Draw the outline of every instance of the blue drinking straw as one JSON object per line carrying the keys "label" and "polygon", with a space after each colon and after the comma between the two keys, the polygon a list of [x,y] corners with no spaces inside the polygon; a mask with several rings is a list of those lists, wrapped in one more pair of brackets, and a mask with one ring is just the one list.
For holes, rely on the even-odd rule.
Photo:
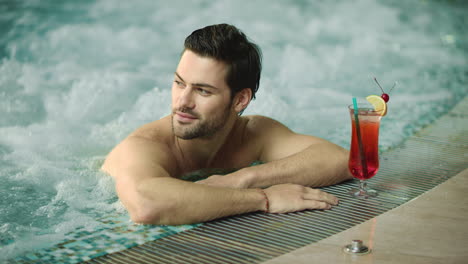
{"label": "blue drinking straw", "polygon": [[359,109],[358,106],[357,101],[355,97],[352,98],[353,102],[354,108],[355,126],[357,135],[359,151],[362,169],[363,170],[364,178],[367,178],[368,172],[367,168],[367,164],[364,151],[361,134],[359,123],[358,114]]}

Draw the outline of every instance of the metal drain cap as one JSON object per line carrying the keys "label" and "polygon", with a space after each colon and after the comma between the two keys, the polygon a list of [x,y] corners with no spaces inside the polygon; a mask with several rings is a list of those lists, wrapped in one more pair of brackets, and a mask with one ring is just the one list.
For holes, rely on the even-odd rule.
{"label": "metal drain cap", "polygon": [[364,245],[362,240],[352,240],[351,244],[346,245],[343,249],[346,253],[353,254],[362,255],[370,253],[371,250],[366,246]]}

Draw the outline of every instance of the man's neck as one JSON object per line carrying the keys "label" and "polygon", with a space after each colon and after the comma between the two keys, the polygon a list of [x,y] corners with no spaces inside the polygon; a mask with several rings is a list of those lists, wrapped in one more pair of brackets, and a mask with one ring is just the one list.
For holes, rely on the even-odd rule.
{"label": "man's neck", "polygon": [[201,138],[186,140],[175,137],[175,142],[180,155],[179,164],[184,173],[191,171],[212,167],[213,162],[226,143],[229,137],[233,137],[232,133],[237,125],[239,119],[238,115],[234,118],[229,120],[224,127],[215,134],[209,138]]}

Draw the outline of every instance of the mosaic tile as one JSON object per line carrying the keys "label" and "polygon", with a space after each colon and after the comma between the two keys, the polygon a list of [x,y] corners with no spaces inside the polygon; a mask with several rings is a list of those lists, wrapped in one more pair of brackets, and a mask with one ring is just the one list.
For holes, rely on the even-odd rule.
{"label": "mosaic tile", "polygon": [[12,260],[11,263],[77,263],[90,260],[94,258],[126,249],[191,229],[201,225],[201,224],[173,226],[141,225],[132,223],[126,213],[119,215],[113,215],[98,219],[103,225],[92,229],[88,229],[80,227],[73,231],[66,234],[64,239],[55,244],[53,247],[41,249],[23,255]]}

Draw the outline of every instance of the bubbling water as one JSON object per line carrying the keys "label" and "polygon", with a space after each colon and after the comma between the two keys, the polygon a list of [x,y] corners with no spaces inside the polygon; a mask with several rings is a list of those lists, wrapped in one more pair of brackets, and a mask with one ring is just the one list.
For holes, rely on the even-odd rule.
{"label": "bubbling water", "polygon": [[413,2],[364,0],[352,1],[296,1],[292,3],[266,1],[234,1],[152,1],[138,0],[118,3],[110,0],[63,1],[62,0],[0,2],[0,114],[0,234],[0,258],[9,258],[38,247],[49,246],[77,227],[99,225],[98,217],[121,210],[111,179],[98,171],[106,154],[121,140],[138,126],[169,114],[170,86],[185,36],[200,27],[216,23],[232,23],[239,27],[263,49],[264,67],[259,93],[244,114],[265,114],[284,123],[296,131],[323,137],[349,149],[350,131],[347,108],[353,96],[362,97],[380,92],[371,79],[376,75],[385,89],[398,81],[381,126],[380,141],[382,149],[396,146],[420,127],[432,121],[466,95],[467,38],[463,31],[467,24],[464,14],[466,7],[450,1],[424,1]]}

